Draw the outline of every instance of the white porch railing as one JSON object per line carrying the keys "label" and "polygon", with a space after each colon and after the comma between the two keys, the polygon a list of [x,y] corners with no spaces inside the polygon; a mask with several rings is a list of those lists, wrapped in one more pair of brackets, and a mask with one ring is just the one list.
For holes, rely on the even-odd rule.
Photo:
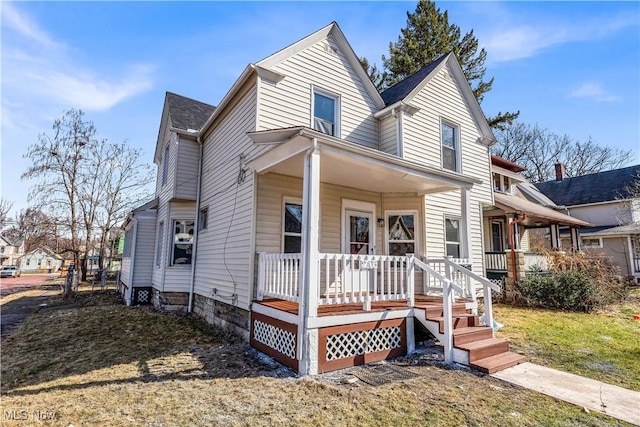
{"label": "white porch railing", "polygon": [[318,294],[319,304],[363,303],[367,305],[374,301],[384,301],[413,299],[413,269],[411,265],[411,256],[362,255],[319,253],[320,267]]}
{"label": "white porch railing", "polygon": [[271,297],[295,302],[299,302],[299,293],[301,277],[300,268],[301,253],[281,254],[275,254],[259,253],[258,272],[258,281],[257,298],[261,300],[266,297]]}
{"label": "white porch railing", "polygon": [[[370,309],[370,302],[378,301],[407,300],[408,307],[414,307],[414,283],[419,269],[423,279],[423,294],[441,293],[443,301],[445,362],[453,362],[453,325],[452,306],[456,295],[474,300],[473,310],[478,315],[476,299],[481,288],[484,305],[484,320],[486,325],[493,327],[492,303],[491,290],[500,292],[500,287],[487,279],[472,272],[468,260],[448,258],[420,260],[412,255],[400,256],[334,254],[319,253],[318,286],[318,305],[350,303],[363,303],[364,309]],[[301,254],[272,254],[260,253],[258,267],[258,301],[268,296],[300,303],[300,284],[301,280],[300,265]]]}
{"label": "white porch railing", "polygon": [[507,257],[505,252],[485,252],[485,262],[486,270],[493,271],[507,271]]}

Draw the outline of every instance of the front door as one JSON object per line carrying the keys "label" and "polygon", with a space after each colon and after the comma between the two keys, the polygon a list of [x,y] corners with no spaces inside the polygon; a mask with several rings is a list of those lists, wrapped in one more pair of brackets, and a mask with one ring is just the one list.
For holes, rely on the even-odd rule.
{"label": "front door", "polygon": [[[346,253],[354,255],[363,255],[374,254],[374,217],[373,212],[369,212],[353,210],[345,210],[344,226],[345,224],[344,243]],[[345,271],[343,273],[344,292],[349,293],[361,293],[369,291],[373,275],[375,273],[376,263],[357,260],[350,260],[346,265]]]}

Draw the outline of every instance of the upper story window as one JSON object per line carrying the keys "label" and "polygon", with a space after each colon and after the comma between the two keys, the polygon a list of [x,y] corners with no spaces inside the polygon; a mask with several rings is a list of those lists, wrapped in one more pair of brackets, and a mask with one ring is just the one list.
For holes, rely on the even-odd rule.
{"label": "upper story window", "polygon": [[512,184],[510,178],[499,174],[494,172],[493,177],[494,187],[494,191],[503,193],[508,194],[512,194]]}
{"label": "upper story window", "polygon": [[459,129],[452,125],[443,122],[441,126],[442,157],[442,168],[454,171],[459,171],[458,152],[459,146],[458,148]]}
{"label": "upper story window", "polygon": [[208,228],[208,215],[209,211],[208,207],[205,207],[200,209],[199,222],[199,231],[204,230]]}
{"label": "upper story window", "polygon": [[166,185],[168,172],[169,150],[169,146],[167,146],[164,155],[163,159],[162,180],[162,186]]}
{"label": "upper story window", "polygon": [[338,97],[327,93],[314,90],[313,95],[313,128],[316,130],[329,135],[335,136],[339,136],[338,128],[339,130],[339,99]]}

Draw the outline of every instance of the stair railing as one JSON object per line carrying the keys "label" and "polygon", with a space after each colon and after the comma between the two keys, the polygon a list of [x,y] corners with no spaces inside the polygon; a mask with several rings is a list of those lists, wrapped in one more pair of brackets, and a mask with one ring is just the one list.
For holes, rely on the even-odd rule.
{"label": "stair railing", "polygon": [[444,276],[417,258],[413,257],[413,264],[440,282],[442,286],[442,290],[444,326],[444,335],[443,340],[445,363],[453,363],[453,324],[452,307],[455,296],[454,292],[462,295],[465,290],[449,278]]}

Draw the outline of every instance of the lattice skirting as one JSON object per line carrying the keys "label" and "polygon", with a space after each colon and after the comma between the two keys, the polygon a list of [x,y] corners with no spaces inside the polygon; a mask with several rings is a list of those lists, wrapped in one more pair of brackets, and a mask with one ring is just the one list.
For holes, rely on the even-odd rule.
{"label": "lattice skirting", "polygon": [[272,357],[281,363],[297,371],[298,369],[298,362],[296,358],[297,350],[297,325],[291,324],[258,313],[252,312],[251,317],[250,344],[257,349]]}
{"label": "lattice skirting", "polygon": [[406,319],[394,319],[378,322],[371,322],[325,328],[319,329],[319,371],[324,372],[364,364],[406,354]]}
{"label": "lattice skirting", "polygon": [[143,288],[133,288],[133,305],[144,305],[152,303],[152,287],[145,287]]}

